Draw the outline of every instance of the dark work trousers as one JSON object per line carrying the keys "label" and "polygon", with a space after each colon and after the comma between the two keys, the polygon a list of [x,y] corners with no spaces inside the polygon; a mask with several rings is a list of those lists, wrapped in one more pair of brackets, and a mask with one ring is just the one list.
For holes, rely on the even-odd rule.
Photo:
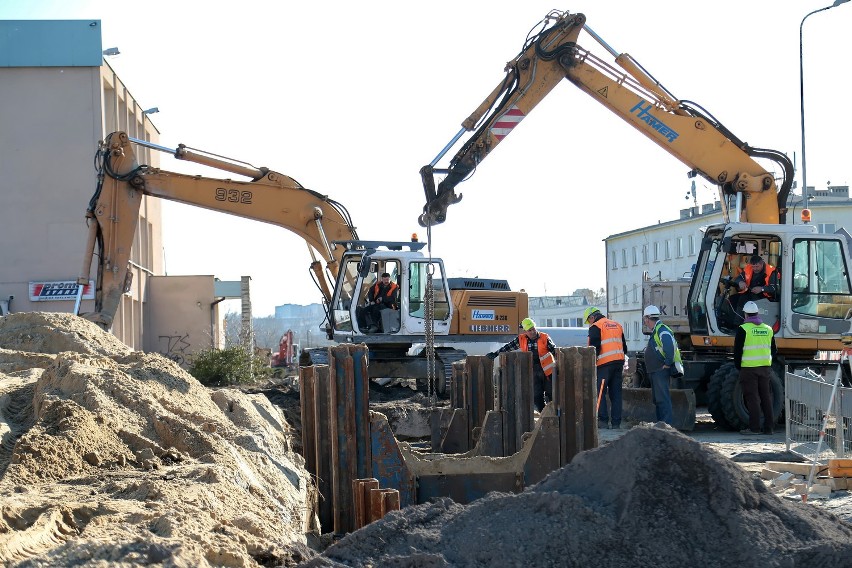
{"label": "dark work trousers", "polygon": [[[605,381],[603,394],[601,397],[600,406],[598,412],[598,419],[602,422],[610,422],[614,428],[620,426],[622,418],[622,400],[623,360],[611,362],[597,367],[597,390],[596,394],[600,393],[601,385]],[[609,398],[609,408],[607,404],[607,398]]]}
{"label": "dark work trousers", "polygon": [[673,425],[673,410],[670,391],[670,369],[664,368],[650,373],[651,386],[652,390],[652,400],[655,406],[655,415],[658,422],[662,421],[670,425]]}
{"label": "dark work trousers", "polygon": [[539,365],[534,371],[533,383],[534,397],[534,404],[536,409],[540,412],[543,410],[546,400],[548,402],[552,400],[552,379],[546,376]]}
{"label": "dark work trousers", "polygon": [[739,379],[749,415],[749,428],[754,432],[761,432],[761,410],[764,418],[762,427],[764,432],[771,432],[774,427],[772,398],[770,390],[771,367],[742,367],[739,372]]}

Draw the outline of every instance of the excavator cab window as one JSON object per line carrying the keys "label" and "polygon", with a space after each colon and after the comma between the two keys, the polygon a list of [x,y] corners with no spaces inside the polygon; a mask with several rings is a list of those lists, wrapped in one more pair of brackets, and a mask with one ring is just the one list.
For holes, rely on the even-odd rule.
{"label": "excavator cab window", "polygon": [[792,310],[797,313],[827,318],[843,319],[852,307],[852,291],[850,287],[847,261],[839,240],[807,239],[796,239],[793,246]]}
{"label": "excavator cab window", "polygon": [[334,320],[334,327],[335,331],[352,331],[351,310],[353,298],[357,298],[355,287],[357,284],[359,275],[363,266],[360,259],[356,258],[350,258],[344,262],[342,270],[340,291],[335,300],[333,308]]}
{"label": "excavator cab window", "polygon": [[[426,261],[409,263],[409,314],[414,317],[424,318],[425,308],[427,278],[430,263]],[[446,320],[449,316],[449,304],[444,284],[443,268],[441,264],[432,263],[435,268],[432,277],[432,283],[434,302],[434,320]]]}

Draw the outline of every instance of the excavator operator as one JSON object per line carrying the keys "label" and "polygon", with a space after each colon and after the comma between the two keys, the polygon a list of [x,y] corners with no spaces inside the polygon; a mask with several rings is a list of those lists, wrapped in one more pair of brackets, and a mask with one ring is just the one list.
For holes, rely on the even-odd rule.
{"label": "excavator operator", "polygon": [[390,282],[390,273],[384,272],[379,280],[369,289],[367,301],[368,304],[365,308],[365,315],[367,327],[366,333],[377,333],[381,331],[381,310],[389,309],[398,310],[399,296],[399,286],[394,282]]}
{"label": "excavator operator", "polygon": [[774,267],[766,263],[760,255],[754,254],[750,259],[749,263],[733,282],[737,287],[739,292],[736,296],[736,304],[735,309],[737,313],[742,313],[743,306],[748,302],[767,298],[771,300],[776,300],[779,289],[778,282],[778,273]]}

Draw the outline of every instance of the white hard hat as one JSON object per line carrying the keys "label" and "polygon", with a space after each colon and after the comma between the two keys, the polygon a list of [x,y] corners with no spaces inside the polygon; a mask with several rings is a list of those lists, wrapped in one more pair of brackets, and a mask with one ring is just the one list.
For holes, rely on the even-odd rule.
{"label": "white hard hat", "polygon": [[658,307],[654,305],[650,305],[645,308],[643,312],[643,316],[655,318],[653,317],[659,317],[661,313]]}
{"label": "white hard hat", "polygon": [[743,312],[750,314],[755,314],[759,313],[759,309],[757,305],[754,301],[747,301],[743,307]]}

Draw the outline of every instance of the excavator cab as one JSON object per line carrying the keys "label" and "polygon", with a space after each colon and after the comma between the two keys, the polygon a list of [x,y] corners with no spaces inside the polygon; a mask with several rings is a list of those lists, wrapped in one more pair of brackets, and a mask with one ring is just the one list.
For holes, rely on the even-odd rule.
{"label": "excavator cab", "polygon": [[[443,264],[440,259],[427,259],[419,252],[426,244],[418,242],[401,242],[344,241],[334,243],[348,248],[342,259],[329,314],[332,324],[329,336],[336,341],[351,341],[369,334],[371,342],[381,341],[394,342],[421,340],[426,328],[428,282],[431,281],[433,330],[436,335],[449,334],[453,310]],[[370,292],[379,281],[382,273],[389,273],[390,281],[398,285],[392,305],[381,310],[369,304]]]}
{"label": "excavator cab", "polygon": [[758,254],[772,270],[777,286],[775,291],[754,299],[760,309],[761,320],[775,329],[776,337],[790,339],[809,339],[813,345],[820,343],[822,349],[830,349],[828,336],[838,337],[849,332],[852,315],[852,285],[849,273],[849,246],[845,236],[820,234],[815,226],[805,225],[732,224],[709,227],[705,234],[688,300],[688,312],[693,341],[700,341],[703,346],[715,345],[713,337],[733,336],[743,320],[741,305],[742,294],[736,285],[739,274],[748,270],[748,260]]}

